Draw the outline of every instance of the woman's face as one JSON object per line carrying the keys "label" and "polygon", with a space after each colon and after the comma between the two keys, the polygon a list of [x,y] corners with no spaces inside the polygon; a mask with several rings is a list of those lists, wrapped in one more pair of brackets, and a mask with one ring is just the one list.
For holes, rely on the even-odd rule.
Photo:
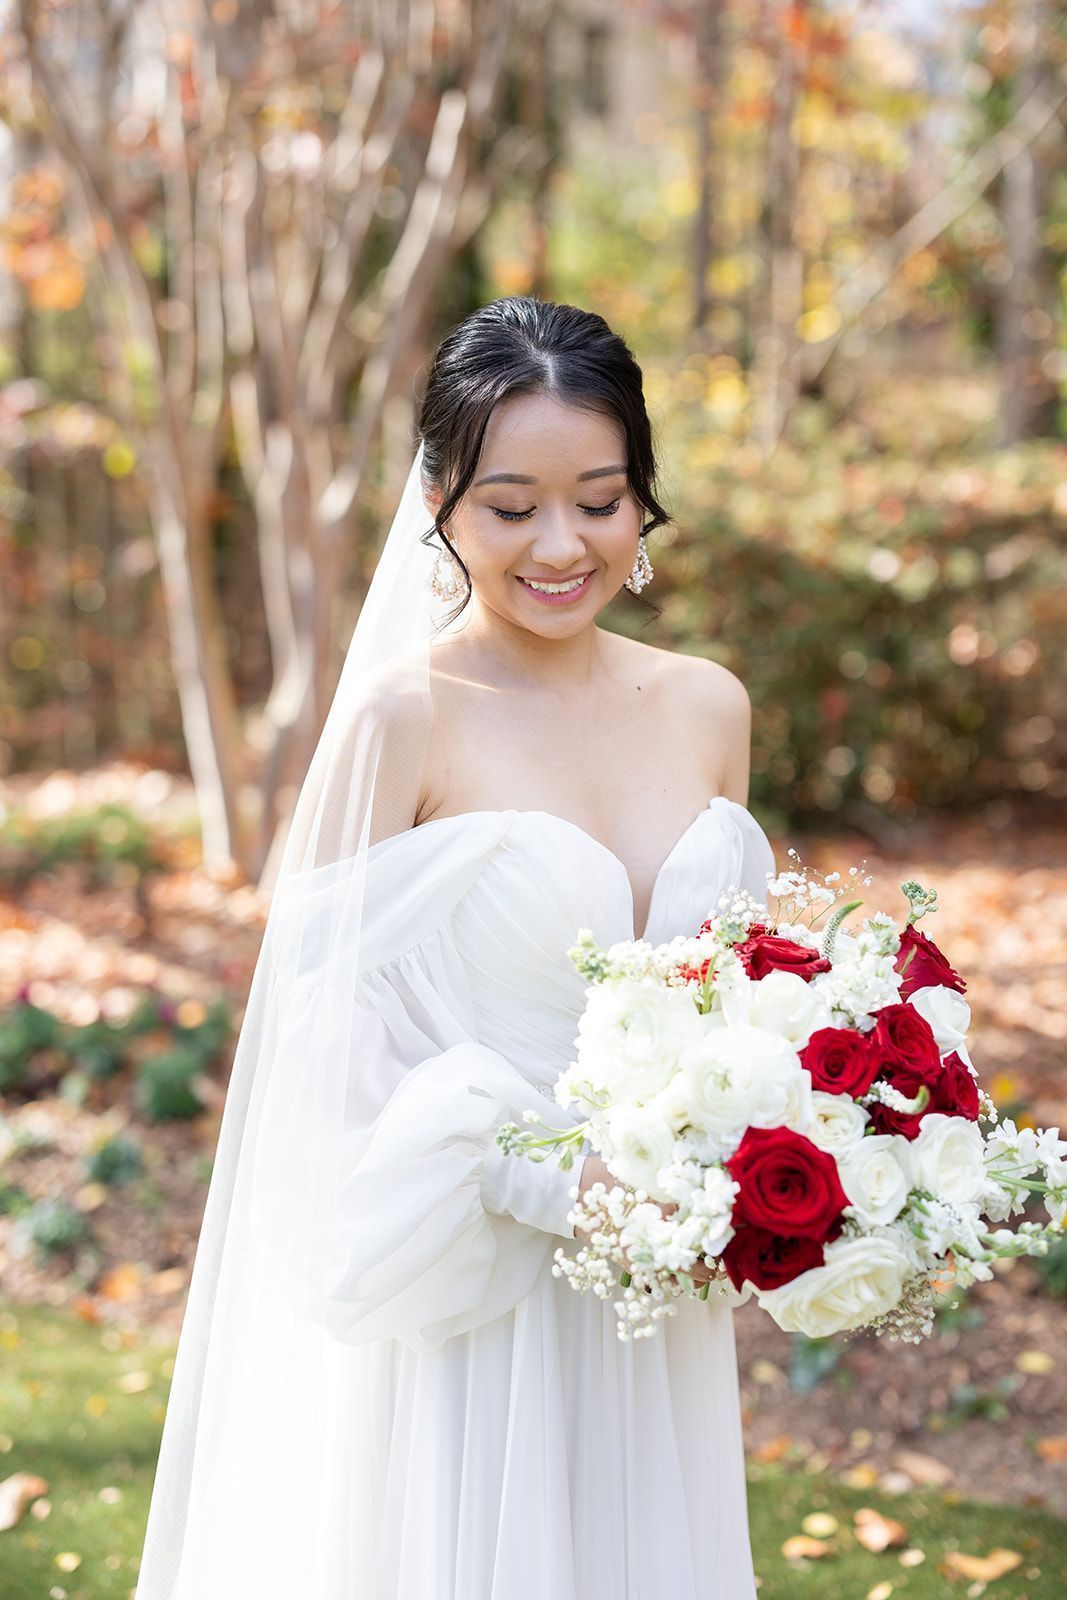
{"label": "woman's face", "polygon": [[627,487],[625,433],[615,420],[543,395],[522,395],[500,402],[491,414],[474,478],[452,516],[447,532],[467,567],[476,602],[519,626],[547,637],[569,635],[588,625],[622,586],[635,560],[643,512]]}

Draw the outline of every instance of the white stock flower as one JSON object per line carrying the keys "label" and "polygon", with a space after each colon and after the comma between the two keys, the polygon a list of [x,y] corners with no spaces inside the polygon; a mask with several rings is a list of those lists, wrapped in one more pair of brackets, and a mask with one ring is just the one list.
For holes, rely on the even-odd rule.
{"label": "white stock flower", "polygon": [[741,974],[733,974],[722,995],[722,1008],[726,1022],[731,1025],[744,1024],[779,1034],[799,1049],[807,1043],[814,1031],[830,1025],[832,1020],[828,1006],[813,985],[797,974],[775,969],[762,979],[754,981]]}
{"label": "white stock flower", "polygon": [[954,1115],[932,1112],[923,1117],[918,1136],[910,1142],[905,1140],[901,1156],[912,1187],[926,1190],[955,1204],[977,1200],[988,1180],[983,1159],[985,1148],[981,1133],[975,1123]]}
{"label": "white stock flower", "polygon": [[818,1147],[840,1159],[863,1139],[864,1130],[870,1119],[869,1112],[849,1096],[812,1090],[812,1103],[814,1120],[808,1136]]}
{"label": "white stock flower", "polygon": [[757,1299],[782,1329],[816,1339],[865,1325],[898,1303],[910,1265],[908,1255],[900,1242],[888,1233],[849,1239],[842,1238],[825,1246],[824,1264],[810,1269],[788,1284],[770,1291],[757,1291]]}
{"label": "white stock flower", "polygon": [[946,1055],[954,1051],[961,1052],[961,1059],[965,1059],[965,1042],[971,1019],[970,1007],[961,994],[945,985],[931,985],[916,990],[909,996],[909,1002],[930,1025],[941,1054]]}
{"label": "white stock flower", "polygon": [[909,1190],[909,1179],[900,1159],[900,1146],[906,1146],[909,1141],[892,1134],[879,1135],[873,1134],[861,1139],[854,1148],[838,1159],[838,1173],[854,1214],[864,1227],[884,1226],[896,1219],[906,1202]]}

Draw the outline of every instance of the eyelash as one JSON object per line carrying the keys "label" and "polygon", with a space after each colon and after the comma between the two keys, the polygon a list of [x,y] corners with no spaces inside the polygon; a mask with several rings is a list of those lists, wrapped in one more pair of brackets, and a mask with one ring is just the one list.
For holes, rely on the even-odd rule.
{"label": "eyelash", "polygon": [[[493,507],[489,508],[501,519],[510,522],[515,522],[525,520],[532,515],[535,508],[519,513],[507,511],[500,508]],[[582,506],[581,509],[591,515],[598,516],[610,516],[619,508],[621,501],[621,496],[605,507],[596,507]]]}

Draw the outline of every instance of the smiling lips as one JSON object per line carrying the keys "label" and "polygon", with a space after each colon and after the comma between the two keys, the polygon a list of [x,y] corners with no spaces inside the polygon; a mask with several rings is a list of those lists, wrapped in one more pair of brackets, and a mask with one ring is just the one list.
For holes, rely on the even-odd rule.
{"label": "smiling lips", "polygon": [[518,580],[542,603],[555,604],[567,603],[583,593],[592,575],[591,570],[574,578],[563,580],[538,580],[526,578],[518,574]]}

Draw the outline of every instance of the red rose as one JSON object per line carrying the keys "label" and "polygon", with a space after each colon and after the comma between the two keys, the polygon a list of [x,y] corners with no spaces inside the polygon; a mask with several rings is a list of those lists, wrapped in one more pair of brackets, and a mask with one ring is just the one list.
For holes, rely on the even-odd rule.
{"label": "red rose", "polygon": [[794,1130],[780,1127],[771,1129],[749,1128],[725,1166],[739,1186],[733,1209],[733,1224],[747,1223],[776,1233],[825,1241],[849,1200],[841,1185],[834,1157]]}
{"label": "red rose", "polygon": [[871,1048],[885,1076],[889,1077],[891,1068],[900,1068],[932,1085],[940,1074],[941,1060],[936,1040],[929,1023],[914,1007],[906,1003],[894,1003],[884,1007],[875,1014],[875,1028],[869,1037]]}
{"label": "red rose", "polygon": [[827,1027],[816,1030],[800,1053],[800,1062],[811,1076],[814,1090],[858,1098],[867,1092],[880,1067],[879,1056],[872,1050],[869,1038],[856,1030],[840,1027]]}
{"label": "red rose", "polygon": [[932,1089],[930,1106],[926,1110],[957,1115],[967,1120],[976,1121],[980,1113],[978,1090],[974,1076],[955,1052],[945,1058],[941,1074]]}
{"label": "red rose", "polygon": [[922,1086],[928,1088],[931,1096],[923,1111],[912,1113],[899,1111],[882,1102],[874,1102],[867,1107],[873,1127],[877,1133],[892,1133],[901,1135],[910,1141],[915,1139],[919,1132],[923,1116],[935,1107],[933,1103],[934,1090],[927,1077],[922,1077],[905,1067],[893,1066],[882,1075],[900,1093],[910,1099],[914,1099]]}
{"label": "red rose", "polygon": [[944,986],[962,993],[966,990],[966,983],[955,971],[937,945],[910,924],[903,931],[895,964],[896,970],[903,974],[901,997],[906,1001],[914,991],[927,986]]}
{"label": "red rose", "polygon": [[761,1291],[777,1288],[791,1281],[805,1271],[824,1263],[824,1248],[822,1243],[808,1238],[780,1235],[758,1227],[744,1226],[736,1232],[720,1254],[725,1269],[735,1289],[740,1290],[746,1279]]}
{"label": "red rose", "polygon": [[773,971],[779,970],[797,974],[807,981],[820,972],[830,971],[831,962],[815,950],[767,932],[765,923],[752,924],[748,937],[733,947],[742,962],[747,975],[754,980],[761,979]]}

